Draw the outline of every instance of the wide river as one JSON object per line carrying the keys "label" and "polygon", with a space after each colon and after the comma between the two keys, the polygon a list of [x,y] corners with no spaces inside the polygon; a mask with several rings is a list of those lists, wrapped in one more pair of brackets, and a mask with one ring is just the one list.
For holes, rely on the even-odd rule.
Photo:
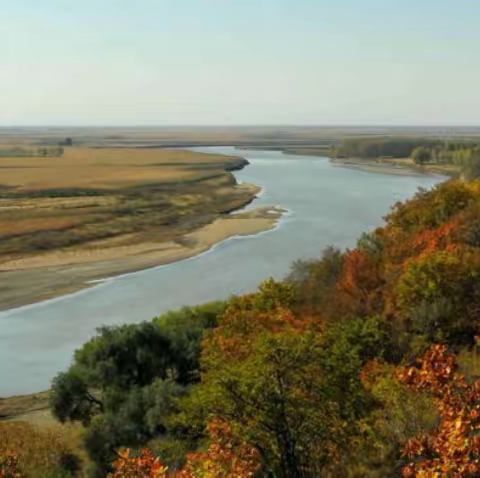
{"label": "wide river", "polygon": [[196,150],[243,156],[252,164],[234,175],[240,180],[264,187],[262,194],[249,207],[277,205],[289,211],[274,230],[247,237],[232,238],[193,258],[108,280],[81,292],[0,313],[0,397],[37,392],[48,388],[53,377],[69,365],[73,351],[94,335],[98,326],[138,322],[150,319],[169,309],[211,301],[254,290],[260,281],[271,276],[280,280],[288,273],[290,264],[296,259],[318,257],[326,246],[353,247],[360,234],[382,224],[382,218],[396,201],[410,198],[419,187],[429,188],[445,178],[405,176],[371,173],[335,166],[326,158],[290,156],[277,151],[240,151],[226,146]]}

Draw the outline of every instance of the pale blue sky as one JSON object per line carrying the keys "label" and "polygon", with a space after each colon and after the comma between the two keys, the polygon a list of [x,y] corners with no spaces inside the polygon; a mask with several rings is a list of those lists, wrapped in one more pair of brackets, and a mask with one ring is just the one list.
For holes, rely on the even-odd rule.
{"label": "pale blue sky", "polygon": [[216,124],[480,124],[480,0],[0,0],[0,125],[148,125]]}

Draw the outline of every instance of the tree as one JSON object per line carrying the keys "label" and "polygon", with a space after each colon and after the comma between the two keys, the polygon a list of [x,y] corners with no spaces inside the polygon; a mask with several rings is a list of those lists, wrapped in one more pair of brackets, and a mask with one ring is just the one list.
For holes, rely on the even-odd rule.
{"label": "tree", "polygon": [[101,476],[108,470],[117,449],[122,446],[141,446],[156,437],[169,437],[168,416],[179,412],[175,401],[187,393],[188,386],[199,381],[199,360],[202,337],[205,329],[216,326],[218,316],[225,308],[224,303],[219,302],[197,307],[182,309],[140,324],[99,328],[97,336],[75,352],[73,365],[54,379],[51,400],[52,412],[61,421],[80,421],[86,426],[85,445]]}
{"label": "tree", "polygon": [[362,382],[372,396],[376,404],[372,411],[362,422],[363,438],[353,443],[349,453],[345,455],[345,469],[343,473],[338,473],[338,476],[353,476],[375,478],[379,478],[399,476],[401,469],[405,464],[405,460],[402,456],[402,449],[407,440],[419,434],[432,429],[438,422],[438,416],[431,398],[420,392],[400,384],[395,374],[396,366],[376,358],[367,362],[361,373]]}
{"label": "tree", "polygon": [[159,458],[154,456],[147,448],[141,450],[141,455],[137,457],[130,456],[130,449],[121,450],[118,454],[118,458],[112,463],[113,472],[108,475],[108,478],[136,478],[140,477],[147,478],[166,478],[167,467],[162,465]]}
{"label": "tree", "polygon": [[432,157],[432,155],[430,149],[426,147],[420,146],[421,147],[416,147],[412,152],[411,157],[416,164],[422,165],[431,161]]}
{"label": "tree", "polygon": [[402,470],[405,477],[455,476],[462,477],[480,476],[480,439],[478,432],[480,425],[480,382],[467,383],[465,377],[457,372],[457,363],[454,355],[448,354],[447,346],[435,345],[418,361],[421,367],[401,368],[397,371],[400,381],[416,390],[428,392],[433,396],[441,419],[439,426],[431,432],[422,434],[407,441],[404,448],[404,454],[411,462]]}
{"label": "tree", "polygon": [[113,463],[113,473],[109,474],[107,478],[165,478],[169,477],[184,478],[251,478],[259,468],[260,464],[256,450],[244,443],[237,443],[232,440],[229,425],[216,421],[208,426],[211,442],[207,450],[188,454],[186,465],[181,469],[170,474],[167,467],[163,466],[159,457],[157,457],[147,448],[142,449],[138,456],[132,455],[129,449],[118,451],[118,457]]}
{"label": "tree", "polygon": [[328,465],[339,459],[339,447],[345,439],[345,431],[342,426],[341,407],[334,397],[335,392],[320,364],[321,345],[313,334],[297,334],[286,331],[278,334],[263,333],[256,339],[250,354],[239,361],[231,360],[205,359],[206,372],[203,378],[201,387],[205,387],[212,399],[207,405],[209,417],[227,421],[238,439],[242,437],[259,452],[265,469],[275,476],[286,477],[315,476]]}
{"label": "tree", "polygon": [[328,470],[335,467],[348,447],[349,440],[358,433],[357,421],[368,412],[373,403],[361,383],[360,372],[364,363],[377,353],[381,354],[383,345],[390,352],[387,339],[388,333],[382,331],[381,320],[374,319],[340,324],[319,333],[310,321],[299,318],[278,302],[263,301],[264,288],[255,298],[235,299],[220,320],[219,325],[205,341],[202,356],[202,380],[194,389],[189,405],[201,408],[206,421],[217,419],[230,425],[233,436],[238,440],[244,440],[259,452],[264,472],[279,477],[300,477],[320,476]]}
{"label": "tree", "polygon": [[332,247],[328,247],[323,251],[321,259],[317,260],[298,260],[293,263],[285,280],[295,285],[296,289],[297,300],[293,307],[297,310],[304,314],[314,314],[323,315],[331,309],[333,292],[336,283],[343,270],[343,263],[344,257],[341,251]]}
{"label": "tree", "polygon": [[248,478],[253,477],[260,467],[259,453],[256,449],[244,442],[236,440],[232,435],[230,425],[216,420],[208,425],[208,429],[210,440],[210,444],[207,450],[191,453],[187,457],[187,462],[183,468],[177,473],[178,478]]}
{"label": "tree", "polygon": [[461,173],[463,179],[468,181],[476,179],[480,177],[480,151],[477,150],[467,157],[460,163]]}
{"label": "tree", "polygon": [[439,251],[419,258],[408,263],[399,279],[394,292],[398,314],[406,320],[409,331],[424,336],[427,343],[440,342],[452,344],[472,344],[473,336],[476,332],[477,328],[476,320],[477,302],[480,295],[480,289],[477,284],[480,269],[474,257]]}

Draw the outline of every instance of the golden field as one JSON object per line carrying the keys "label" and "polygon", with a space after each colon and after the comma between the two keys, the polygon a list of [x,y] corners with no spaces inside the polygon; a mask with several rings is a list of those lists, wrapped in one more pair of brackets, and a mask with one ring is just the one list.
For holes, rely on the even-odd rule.
{"label": "golden field", "polygon": [[225,169],[237,166],[240,159],[178,150],[66,148],[63,157],[26,157],[0,158],[0,262],[43,252],[73,247],[80,248],[92,243],[96,248],[109,247],[112,238],[124,238],[127,244],[148,241],[164,241],[213,221],[217,215],[237,207],[251,200],[251,195],[242,188],[236,188],[234,178]]}
{"label": "golden field", "polygon": [[204,173],[201,168],[205,162],[213,168],[218,161],[220,170],[226,158],[216,155],[207,155],[182,151],[170,151],[154,149],[110,149],[66,148],[63,157],[0,158],[0,184],[18,191],[32,191],[48,189],[75,188],[114,189],[142,184],[181,180],[201,177]]}

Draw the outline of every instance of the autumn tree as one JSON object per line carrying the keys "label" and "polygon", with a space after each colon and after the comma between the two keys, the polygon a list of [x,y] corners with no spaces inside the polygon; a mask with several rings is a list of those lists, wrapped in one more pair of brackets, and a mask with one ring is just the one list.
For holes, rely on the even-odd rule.
{"label": "autumn tree", "polygon": [[159,457],[154,456],[148,448],[143,448],[139,456],[131,456],[131,451],[128,449],[119,450],[118,457],[112,464],[113,472],[108,474],[108,478],[166,478],[167,467],[162,465]]}
{"label": "autumn tree", "polygon": [[167,467],[163,466],[159,457],[155,456],[149,449],[145,448],[136,455],[128,449],[119,450],[117,459],[112,463],[113,473],[108,474],[108,478],[174,478],[251,478],[260,467],[258,452],[254,448],[243,442],[239,442],[232,436],[229,425],[217,420],[208,425],[210,441],[208,449],[194,452],[188,454],[185,466],[179,470],[170,472]]}
{"label": "autumn tree", "polygon": [[427,343],[440,342],[452,344],[472,344],[472,339],[477,329],[477,303],[480,296],[480,289],[478,282],[480,267],[474,257],[440,251],[422,257],[407,264],[403,273],[400,277],[395,290],[396,304],[399,312],[403,313],[411,333],[423,335]]}
{"label": "autumn tree", "polygon": [[264,472],[279,477],[296,477],[320,476],[338,463],[352,436],[359,432],[355,422],[368,411],[372,402],[361,383],[360,374],[363,364],[377,353],[382,355],[380,342],[384,341],[389,353],[387,333],[382,331],[381,321],[376,319],[354,321],[337,325],[334,330],[320,330],[317,323],[296,315],[287,305],[290,301],[289,289],[270,281],[262,286],[258,294],[234,299],[219,320],[219,326],[206,337],[202,354],[202,380],[195,388],[190,406],[201,408],[207,421],[215,419],[229,423],[234,438],[244,440],[258,451]]}
{"label": "autumn tree", "polygon": [[421,434],[407,441],[404,448],[404,454],[410,461],[403,471],[405,477],[455,476],[462,477],[474,477],[480,475],[480,437],[478,433],[480,426],[480,382],[469,383],[462,374],[458,374],[456,357],[448,352],[447,346],[435,345],[419,360],[419,367],[401,368],[397,372],[401,382],[417,390],[427,392],[433,396],[441,419],[439,426],[430,432]]}
{"label": "autumn tree", "polygon": [[333,311],[332,296],[336,283],[343,270],[343,255],[341,251],[332,247],[328,247],[323,251],[320,259],[304,260],[298,260],[293,263],[287,276],[285,281],[296,285],[297,303],[293,306],[305,314],[314,314],[325,317]]}

